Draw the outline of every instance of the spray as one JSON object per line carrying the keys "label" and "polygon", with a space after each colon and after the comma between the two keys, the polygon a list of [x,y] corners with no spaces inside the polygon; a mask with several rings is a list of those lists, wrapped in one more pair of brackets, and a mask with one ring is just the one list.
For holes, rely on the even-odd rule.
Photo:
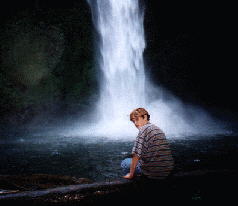
{"label": "spray", "polygon": [[107,136],[120,139],[123,138],[134,137],[136,130],[133,125],[129,120],[129,115],[132,110],[138,107],[143,107],[148,110],[151,116],[151,122],[156,124],[169,135],[174,136],[185,136],[199,134],[209,134],[219,130],[216,124],[209,115],[200,108],[193,106],[183,104],[166,90],[151,83],[146,76],[143,59],[143,53],[146,46],[144,35],[144,31],[143,22],[144,16],[138,0],[88,0],[92,13],[94,24],[100,38],[98,56],[99,67],[103,75],[101,80],[100,95],[97,106],[93,112],[93,119],[86,123],[80,123],[75,132],[81,135],[94,136]]}

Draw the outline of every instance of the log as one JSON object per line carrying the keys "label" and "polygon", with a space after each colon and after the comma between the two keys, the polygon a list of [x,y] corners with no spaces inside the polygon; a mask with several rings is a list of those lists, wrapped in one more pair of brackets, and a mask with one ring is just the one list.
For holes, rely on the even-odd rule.
{"label": "log", "polygon": [[45,195],[54,194],[61,194],[61,195],[73,192],[77,192],[79,193],[83,191],[84,190],[99,190],[103,188],[107,187],[107,189],[110,189],[110,187],[123,185],[132,183],[132,181],[124,179],[119,179],[121,180],[110,181],[104,182],[100,182],[88,184],[70,185],[62,187],[58,187],[54,188],[40,190],[34,191],[19,192],[19,193],[8,194],[0,195],[0,200],[7,199],[27,198],[32,198],[41,197]]}
{"label": "log", "polygon": [[[26,205],[56,205],[77,205],[80,201],[81,205],[85,205],[92,204],[98,202],[98,206],[105,201],[105,198],[111,197],[110,200],[112,203],[112,198],[116,196],[119,201],[121,193],[125,196],[126,192],[131,195],[145,186],[144,182],[140,178],[136,178],[132,180],[128,180],[121,178],[120,179],[111,181],[91,183],[87,184],[78,184],[46,189],[33,191],[27,191],[0,195],[0,204],[4,203],[9,204],[16,204],[22,203]],[[196,191],[196,186],[203,184],[203,189],[216,192],[221,192],[224,198],[224,192],[228,191],[228,189],[219,191],[217,185],[221,185],[222,183],[227,182],[231,183],[231,180],[237,180],[237,170],[195,170],[197,171],[179,172],[175,173],[165,180],[166,185],[170,185],[170,190],[172,186],[178,189],[173,193],[179,197],[179,196],[190,192],[192,187],[194,187]],[[190,193],[191,197],[199,199],[199,194]],[[161,188],[161,181],[157,181],[157,186],[163,190],[165,190]],[[209,192],[209,197],[213,197],[217,195],[215,195]],[[227,181],[226,177],[229,177],[229,181]],[[223,177],[224,181],[221,181]],[[101,202],[97,200],[103,200]]]}

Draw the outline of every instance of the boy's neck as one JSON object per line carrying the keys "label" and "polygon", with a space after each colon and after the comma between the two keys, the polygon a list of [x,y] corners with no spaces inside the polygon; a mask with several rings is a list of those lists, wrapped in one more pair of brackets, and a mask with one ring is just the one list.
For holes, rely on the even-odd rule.
{"label": "boy's neck", "polygon": [[144,124],[139,127],[140,128],[148,124],[149,123],[151,122],[147,121],[144,123]]}

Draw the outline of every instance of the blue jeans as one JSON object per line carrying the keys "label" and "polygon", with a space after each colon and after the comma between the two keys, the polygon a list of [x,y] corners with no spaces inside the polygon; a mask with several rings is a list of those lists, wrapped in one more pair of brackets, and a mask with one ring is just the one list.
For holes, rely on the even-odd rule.
{"label": "blue jeans", "polygon": [[[124,175],[125,175],[130,172],[130,167],[132,159],[133,158],[128,158],[124,159],[121,163],[121,167],[123,171]],[[138,163],[135,170],[135,174],[138,175],[142,174],[141,167],[141,165],[139,161],[138,162]]]}

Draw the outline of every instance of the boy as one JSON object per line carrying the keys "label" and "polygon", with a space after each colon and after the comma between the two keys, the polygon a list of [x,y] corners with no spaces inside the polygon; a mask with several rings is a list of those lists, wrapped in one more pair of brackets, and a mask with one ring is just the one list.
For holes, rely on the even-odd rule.
{"label": "boy", "polygon": [[164,132],[160,128],[153,124],[149,123],[150,117],[148,112],[143,108],[138,108],[133,110],[130,115],[130,119],[135,125],[138,128],[139,132],[133,147],[132,152],[132,158],[128,158],[122,161],[121,165],[124,171],[130,172],[123,177],[127,179],[131,179],[137,174],[143,175],[151,179],[163,179],[167,177],[173,169],[174,165],[174,161],[167,141]]}

